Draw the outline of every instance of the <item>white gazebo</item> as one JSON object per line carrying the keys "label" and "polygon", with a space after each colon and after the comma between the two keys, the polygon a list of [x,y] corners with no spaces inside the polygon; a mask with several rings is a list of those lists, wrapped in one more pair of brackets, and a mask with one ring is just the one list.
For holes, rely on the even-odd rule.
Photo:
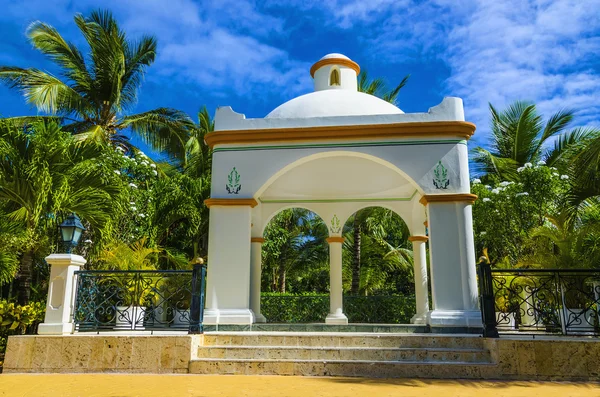
{"label": "white gazebo", "polygon": [[[293,207],[305,208],[319,215],[329,225],[330,273],[330,313],[324,321],[329,324],[347,324],[342,303],[342,226],[351,215],[362,208],[376,206],[388,208],[401,216],[409,227],[414,251],[414,266],[417,312],[411,322],[438,327],[481,327],[481,316],[478,304],[471,206],[477,197],[470,193],[467,142],[475,130],[475,124],[465,122],[461,98],[448,97],[427,112],[406,114],[397,107],[374,96],[357,91],[358,64],[341,54],[328,54],[311,67],[310,73],[314,80],[314,92],[293,99],[283,104],[261,119],[249,119],[227,107],[218,108],[215,119],[215,131],[206,135],[206,142],[214,149],[211,198],[206,201],[210,214],[205,324],[247,324],[266,321],[260,312],[261,247],[265,225],[281,210]],[[430,246],[430,272],[433,308],[429,307],[426,243]]]}

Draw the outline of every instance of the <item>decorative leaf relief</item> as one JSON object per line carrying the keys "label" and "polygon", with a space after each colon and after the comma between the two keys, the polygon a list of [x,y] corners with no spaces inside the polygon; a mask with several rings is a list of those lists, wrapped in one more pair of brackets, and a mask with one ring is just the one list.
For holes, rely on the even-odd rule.
{"label": "decorative leaf relief", "polygon": [[336,234],[340,232],[341,230],[341,226],[339,218],[334,213],[334,215],[331,221],[331,225],[330,230],[331,232]]}
{"label": "decorative leaf relief", "polygon": [[238,194],[241,189],[241,185],[240,183],[241,177],[239,173],[237,171],[235,167],[233,167],[232,171],[229,173],[228,178],[228,182],[226,185],[226,189],[229,194]]}
{"label": "decorative leaf relief", "polygon": [[440,160],[437,165],[434,169],[434,176],[433,183],[436,189],[447,189],[449,185],[448,171],[444,166]]}

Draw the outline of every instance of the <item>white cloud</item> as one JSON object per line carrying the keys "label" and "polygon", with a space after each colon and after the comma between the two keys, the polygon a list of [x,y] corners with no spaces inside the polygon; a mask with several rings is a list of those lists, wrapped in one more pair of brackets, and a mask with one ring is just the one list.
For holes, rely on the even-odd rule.
{"label": "white cloud", "polygon": [[[600,0],[508,0],[504,1],[468,0],[458,3],[452,0],[414,1],[392,3],[382,0],[367,2],[349,2],[338,10],[329,22],[343,27],[352,25],[359,32],[365,56],[371,57],[373,62],[398,64],[409,61],[425,63],[434,59],[443,61],[449,66],[450,75],[444,85],[443,95],[463,96],[467,118],[477,123],[479,130],[476,140],[481,140],[488,129],[488,101],[500,109],[515,100],[531,100],[537,103],[540,112],[546,116],[563,108],[578,110],[576,122],[581,125],[600,125],[600,22]],[[331,12],[330,4],[320,6],[323,12]]]}
{"label": "white cloud", "polygon": [[600,19],[591,11],[600,9],[600,0],[591,0],[587,2],[564,0],[560,1],[510,1],[498,2],[478,1],[473,14],[461,25],[452,29],[448,37],[448,45],[444,56],[452,71],[447,83],[448,92],[465,97],[466,114],[486,130],[488,121],[487,102],[491,102],[497,107],[501,108],[517,99],[531,100],[537,103],[540,111],[546,116],[563,108],[579,110],[577,122],[583,125],[600,122],[600,70],[597,66],[600,52],[600,41],[597,37],[600,30]]}

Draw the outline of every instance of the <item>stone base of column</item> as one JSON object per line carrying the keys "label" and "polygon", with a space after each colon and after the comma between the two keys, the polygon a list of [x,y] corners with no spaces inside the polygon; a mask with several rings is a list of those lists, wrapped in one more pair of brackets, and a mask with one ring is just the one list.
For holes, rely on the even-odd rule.
{"label": "stone base of column", "polygon": [[481,312],[478,310],[434,310],[428,313],[428,324],[432,327],[457,327],[478,328],[482,328],[482,321]]}
{"label": "stone base of column", "polygon": [[330,314],[326,317],[325,322],[326,324],[339,325],[347,325],[348,323],[348,318],[342,313],[337,313],[333,314]]}
{"label": "stone base of column", "polygon": [[72,334],[74,331],[74,323],[42,323],[38,325],[38,335],[63,335]]}
{"label": "stone base of column", "polygon": [[255,318],[255,323],[266,323],[267,321],[267,319],[260,313],[256,314],[254,314]]}
{"label": "stone base of column", "polygon": [[413,324],[423,324],[423,325],[428,323],[430,312],[424,312],[426,313],[416,314],[411,318],[410,323]]}
{"label": "stone base of column", "polygon": [[226,324],[250,324],[254,323],[255,317],[250,309],[205,309],[203,320],[203,324],[209,325]]}

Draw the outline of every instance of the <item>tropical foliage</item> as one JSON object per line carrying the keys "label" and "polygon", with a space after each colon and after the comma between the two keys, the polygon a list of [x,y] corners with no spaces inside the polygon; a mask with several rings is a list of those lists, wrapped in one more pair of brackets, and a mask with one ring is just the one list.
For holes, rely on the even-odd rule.
{"label": "tropical foliage", "polygon": [[191,121],[185,113],[169,108],[159,108],[135,114],[126,114],[136,103],[138,91],[146,68],[155,62],[157,43],[153,36],[144,36],[137,41],[128,40],[126,35],[109,11],[94,11],[88,16],[76,15],[74,20],[89,48],[86,53],[67,40],[52,26],[40,21],[33,22],[27,30],[27,36],[32,46],[56,64],[60,71],[60,77],[36,68],[22,68],[14,66],[0,66],[0,80],[10,87],[21,91],[26,101],[41,112],[59,116],[64,122],[65,130],[90,138],[130,148],[126,132],[133,132],[157,150],[164,150],[171,155],[180,158],[184,158]]}
{"label": "tropical foliage", "polygon": [[568,165],[567,157],[573,148],[594,134],[594,129],[576,128],[568,130],[573,121],[574,111],[560,111],[550,116],[545,124],[541,115],[537,113],[536,105],[532,103],[517,101],[503,111],[498,111],[493,105],[489,104],[491,121],[491,134],[490,150],[480,147],[474,149],[473,161],[476,167],[474,171],[486,175],[495,176],[503,180],[517,180],[517,169],[528,163],[543,161],[549,166],[554,166],[564,170]]}
{"label": "tropical foliage", "polygon": [[492,152],[479,147],[473,150],[473,159],[482,175],[472,181],[472,191],[479,196],[474,206],[473,212],[477,253],[486,256],[492,264],[502,267],[553,267],[558,268],[599,267],[598,247],[600,243],[599,227],[600,193],[597,187],[597,168],[600,153],[596,148],[600,131],[592,128],[567,129],[574,121],[573,112],[561,111],[549,117],[545,124],[532,103],[516,102],[500,113],[490,104],[493,137]]}

